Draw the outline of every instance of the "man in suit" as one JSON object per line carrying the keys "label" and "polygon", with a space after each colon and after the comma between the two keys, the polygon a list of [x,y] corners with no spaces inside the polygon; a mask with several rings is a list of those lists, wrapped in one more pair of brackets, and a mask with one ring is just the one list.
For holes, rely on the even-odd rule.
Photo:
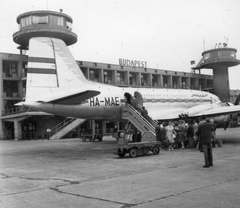
{"label": "man in suit", "polygon": [[212,129],[213,127],[211,123],[206,121],[206,117],[204,114],[201,118],[202,122],[198,127],[197,134],[198,135],[203,148],[205,163],[204,168],[208,168],[209,166],[213,166],[212,146],[211,140],[212,136]]}

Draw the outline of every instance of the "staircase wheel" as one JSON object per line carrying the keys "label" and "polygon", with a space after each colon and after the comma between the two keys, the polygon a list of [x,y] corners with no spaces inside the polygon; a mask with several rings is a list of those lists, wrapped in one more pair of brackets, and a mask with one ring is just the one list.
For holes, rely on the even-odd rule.
{"label": "staircase wheel", "polygon": [[137,148],[131,148],[129,151],[129,153],[130,157],[135,158],[133,157],[137,157]]}
{"label": "staircase wheel", "polygon": [[153,146],[152,151],[154,155],[155,155],[159,154],[160,150],[158,145],[154,145],[156,146]]}
{"label": "staircase wheel", "polygon": [[118,150],[118,156],[122,158],[124,157],[126,153],[124,149],[122,152],[119,148]]}

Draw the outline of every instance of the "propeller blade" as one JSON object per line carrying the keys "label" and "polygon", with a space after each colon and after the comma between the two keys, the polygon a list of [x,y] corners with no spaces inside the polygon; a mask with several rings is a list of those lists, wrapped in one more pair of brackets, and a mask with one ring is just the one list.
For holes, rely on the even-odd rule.
{"label": "propeller blade", "polygon": [[224,130],[226,130],[228,128],[230,121],[229,119],[225,124]]}
{"label": "propeller blade", "polygon": [[234,104],[235,105],[239,105],[240,99],[240,94],[239,94]]}

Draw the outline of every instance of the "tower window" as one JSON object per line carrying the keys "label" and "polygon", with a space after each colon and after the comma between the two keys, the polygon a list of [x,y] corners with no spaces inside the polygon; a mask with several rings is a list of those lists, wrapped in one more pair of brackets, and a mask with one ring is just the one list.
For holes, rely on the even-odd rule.
{"label": "tower window", "polygon": [[33,24],[48,24],[48,16],[32,16],[32,20]]}

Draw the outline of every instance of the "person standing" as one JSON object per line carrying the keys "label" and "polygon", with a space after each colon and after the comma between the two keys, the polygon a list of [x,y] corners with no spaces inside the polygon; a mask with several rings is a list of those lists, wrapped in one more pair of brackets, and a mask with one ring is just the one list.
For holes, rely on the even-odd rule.
{"label": "person standing", "polygon": [[161,130],[160,125],[156,125],[155,129],[156,139],[157,141],[161,141],[161,136],[160,132]]}
{"label": "person standing", "polygon": [[161,141],[163,141],[167,139],[166,127],[166,123],[164,122],[160,124],[160,135]]}
{"label": "person standing", "polygon": [[180,121],[179,128],[179,135],[178,142],[181,143],[181,149],[182,149],[186,148],[184,147],[185,135],[186,132],[185,125],[184,121]]}
{"label": "person standing", "polygon": [[169,121],[169,123],[167,127],[166,126],[167,139],[168,139],[170,143],[169,150],[173,151],[173,147],[174,141],[175,143],[173,136],[174,138],[174,129],[173,125],[171,121]]}
{"label": "person standing", "polygon": [[188,146],[189,148],[193,148],[194,146],[194,128],[192,122],[190,122],[187,129],[186,133],[187,133]]}
{"label": "person standing", "polygon": [[213,128],[211,123],[210,122],[206,122],[206,117],[204,114],[201,118],[201,121],[202,119],[201,125],[198,126],[197,134],[202,145],[203,149],[205,163],[206,164],[202,167],[207,168],[210,166],[213,166],[213,162],[212,147],[212,141],[211,143],[212,135],[212,128]]}
{"label": "person standing", "polygon": [[198,141],[198,137],[196,133],[198,128],[198,123],[195,119],[194,122],[193,126],[194,130],[194,146],[197,146]]}

